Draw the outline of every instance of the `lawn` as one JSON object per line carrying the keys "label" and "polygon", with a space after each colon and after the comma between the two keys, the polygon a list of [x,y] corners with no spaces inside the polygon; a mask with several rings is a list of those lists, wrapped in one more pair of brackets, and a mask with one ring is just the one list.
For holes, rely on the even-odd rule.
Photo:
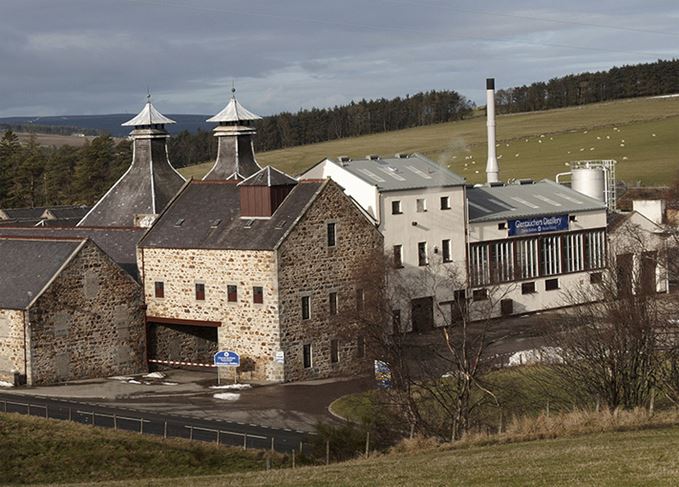
{"label": "lawn", "polygon": [[[196,487],[237,485],[242,486],[419,486],[465,485],[494,486],[523,486],[596,485],[607,486],[676,485],[679,481],[679,427],[635,431],[602,433],[576,437],[454,449],[438,449],[386,455],[322,467],[312,467],[178,480],[171,484]],[[141,482],[125,483],[132,486],[167,486],[167,479]]]}
{"label": "lawn", "polygon": [[[503,180],[511,178],[554,178],[557,173],[567,171],[569,161],[588,159],[616,159],[618,163],[617,177],[631,184],[641,183],[645,185],[666,184],[675,177],[679,168],[679,97],[667,98],[641,98],[544,111],[499,116],[497,120],[498,156]],[[397,152],[420,152],[465,177],[472,183],[482,182],[485,176],[486,146],[485,118],[480,115],[466,120],[320,143],[261,153],[256,156],[261,165],[270,164],[292,174],[297,174],[326,157],[348,155],[354,158],[363,158],[367,154],[390,156]],[[183,175],[200,177],[210,168],[212,162],[181,169]]]}
{"label": "lawn", "polygon": [[[60,421],[10,414],[0,414],[0,484],[60,483],[67,482],[94,482],[106,480],[116,480],[187,476],[239,472],[265,468],[264,452],[247,451],[185,440],[168,440]],[[275,462],[281,463],[278,457]]]}

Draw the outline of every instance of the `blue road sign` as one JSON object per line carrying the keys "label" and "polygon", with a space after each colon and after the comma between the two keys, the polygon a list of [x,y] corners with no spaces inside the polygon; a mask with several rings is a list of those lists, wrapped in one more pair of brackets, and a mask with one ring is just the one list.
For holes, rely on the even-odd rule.
{"label": "blue road sign", "polygon": [[218,351],[214,356],[214,365],[219,367],[224,366],[236,367],[240,366],[240,357],[238,353],[231,351]]}
{"label": "blue road sign", "polygon": [[508,220],[508,236],[516,236],[539,233],[562,231],[568,230],[569,226],[569,219],[567,214],[562,215],[548,216],[541,216],[523,219]]}

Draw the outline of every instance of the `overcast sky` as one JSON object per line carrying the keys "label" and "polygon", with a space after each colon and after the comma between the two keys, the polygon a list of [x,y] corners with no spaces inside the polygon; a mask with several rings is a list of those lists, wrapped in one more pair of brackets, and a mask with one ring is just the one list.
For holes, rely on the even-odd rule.
{"label": "overcast sky", "polygon": [[523,1],[385,0],[0,0],[0,116],[87,114],[135,112],[142,107],[148,85],[157,108],[166,113],[215,113],[225,105],[234,79],[239,100],[250,109],[263,115],[304,107],[329,106],[363,98],[390,97],[432,89],[454,89],[476,102],[482,102],[486,77],[495,76],[499,88],[522,84],[570,73],[679,56],[679,3],[675,0]]}

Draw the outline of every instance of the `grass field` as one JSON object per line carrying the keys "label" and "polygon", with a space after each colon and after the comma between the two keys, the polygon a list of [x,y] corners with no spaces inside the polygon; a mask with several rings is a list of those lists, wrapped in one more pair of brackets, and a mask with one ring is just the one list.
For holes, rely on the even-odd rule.
{"label": "grass field", "polygon": [[[641,181],[644,185],[665,184],[674,178],[679,168],[679,97],[666,98],[641,98],[537,112],[498,116],[497,123],[498,154],[502,179],[530,177],[535,179],[554,178],[556,173],[567,171],[569,161],[587,159],[616,159],[618,163],[617,177],[630,183]],[[420,152],[465,177],[472,183],[481,182],[485,176],[486,146],[485,117],[477,116],[467,120],[296,147],[257,154],[260,165],[271,164],[291,174],[297,174],[323,158],[344,155],[362,159],[367,154],[392,155],[397,152]],[[181,169],[186,176],[200,177],[210,168],[211,162]]]}
{"label": "grass field", "polygon": [[[385,455],[323,467],[310,467],[188,479],[172,480],[173,485],[200,487],[236,485],[243,486],[439,486],[447,485],[514,486],[600,485],[605,486],[676,485],[679,481],[679,427],[634,431],[602,433],[576,437],[454,449],[439,449],[417,452]],[[166,486],[169,480],[154,480],[104,485]]]}
{"label": "grass field", "polygon": [[0,484],[62,483],[67,482],[94,482],[98,481],[202,475],[263,469],[265,465],[262,452],[248,451],[180,440],[164,440],[67,422],[9,414],[0,414]]}

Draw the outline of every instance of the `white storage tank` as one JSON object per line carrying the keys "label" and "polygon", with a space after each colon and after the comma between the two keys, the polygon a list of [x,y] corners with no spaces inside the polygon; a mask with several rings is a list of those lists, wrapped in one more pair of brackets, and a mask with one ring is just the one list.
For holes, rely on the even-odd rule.
{"label": "white storage tank", "polygon": [[572,168],[571,179],[571,188],[576,191],[606,203],[606,176],[604,167],[592,167],[587,165]]}

